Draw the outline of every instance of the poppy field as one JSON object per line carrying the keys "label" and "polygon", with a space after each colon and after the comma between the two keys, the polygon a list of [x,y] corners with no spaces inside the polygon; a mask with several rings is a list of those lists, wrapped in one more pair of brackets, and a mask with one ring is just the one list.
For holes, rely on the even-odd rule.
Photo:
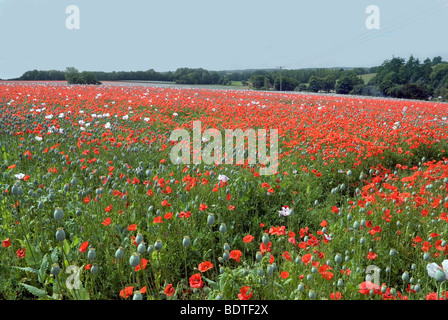
{"label": "poppy field", "polygon": [[[448,235],[448,104],[430,102],[246,91],[128,86],[69,86],[64,83],[0,83],[0,298],[8,300],[65,299],[117,300],[122,299],[175,300],[323,300],[432,300],[448,298]],[[278,129],[278,166],[273,175],[260,175],[260,164],[249,163],[247,157],[242,164],[173,163],[169,152],[178,143],[169,137],[175,129],[191,130],[193,121],[200,121],[203,129]],[[199,142],[203,150],[211,142],[204,140]]]}

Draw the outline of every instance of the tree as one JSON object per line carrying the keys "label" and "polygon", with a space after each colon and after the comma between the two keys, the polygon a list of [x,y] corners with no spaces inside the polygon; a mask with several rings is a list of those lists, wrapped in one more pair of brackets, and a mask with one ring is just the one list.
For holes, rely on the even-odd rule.
{"label": "tree", "polygon": [[329,92],[335,89],[336,79],[337,78],[333,75],[327,75],[326,77],[322,79],[322,90],[326,91],[324,92]]}
{"label": "tree", "polygon": [[[281,81],[282,79],[282,91],[294,91],[294,90],[297,86],[300,83],[295,79],[290,77],[286,77],[282,76]],[[276,90],[280,90],[280,76],[276,78],[275,77],[274,86]]]}
{"label": "tree", "polygon": [[322,79],[315,76],[311,76],[309,80],[308,89],[311,93],[312,92],[316,93],[323,89],[323,81]]}
{"label": "tree", "polygon": [[357,76],[356,73],[350,73],[343,75],[337,82],[335,87],[336,91],[336,93],[341,94],[346,94],[350,93],[356,85],[364,84],[364,83],[363,79]]}
{"label": "tree", "polygon": [[253,75],[250,80],[251,83],[253,88],[256,89],[260,89],[264,86],[265,82],[265,76],[261,75]]}

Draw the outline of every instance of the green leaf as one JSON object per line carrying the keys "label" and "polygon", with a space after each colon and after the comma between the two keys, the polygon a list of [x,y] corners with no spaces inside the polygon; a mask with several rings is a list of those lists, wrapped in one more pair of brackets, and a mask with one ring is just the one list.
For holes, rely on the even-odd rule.
{"label": "green leaf", "polygon": [[40,298],[49,298],[44,290],[40,289],[30,285],[22,283],[20,283],[25,289],[35,296],[36,296]]}
{"label": "green leaf", "polygon": [[48,258],[47,254],[45,254],[42,260],[42,262],[39,270],[38,279],[40,283],[43,283],[44,279],[45,279],[46,273],[47,270],[49,265]]}
{"label": "green leaf", "polygon": [[42,260],[42,255],[38,248],[36,248],[28,246],[28,242],[25,242],[25,253],[26,251],[25,258],[28,265],[34,265],[32,266],[40,265],[40,261]]}
{"label": "green leaf", "polygon": [[205,277],[203,277],[204,279],[210,286],[213,290],[219,290],[219,287],[217,283]]}
{"label": "green leaf", "polygon": [[13,266],[13,268],[21,270],[27,272],[36,273],[37,275],[38,271],[37,270],[30,267],[23,267]]}
{"label": "green leaf", "polygon": [[51,257],[52,263],[57,263],[59,258],[58,255],[58,249],[56,246],[53,250],[52,255],[51,253]]}
{"label": "green leaf", "polygon": [[89,294],[87,292],[85,288],[81,287],[80,289],[76,290],[76,293],[80,301],[81,300],[90,300]]}

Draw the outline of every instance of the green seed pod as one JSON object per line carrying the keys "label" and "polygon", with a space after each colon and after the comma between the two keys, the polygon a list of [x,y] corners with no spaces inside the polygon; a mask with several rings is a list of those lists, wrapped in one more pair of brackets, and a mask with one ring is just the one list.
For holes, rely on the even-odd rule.
{"label": "green seed pod", "polygon": [[227,250],[225,250],[224,254],[223,252],[223,257],[222,257],[224,261],[229,261],[230,257],[229,251]]}
{"label": "green seed pod", "polygon": [[272,276],[275,270],[273,265],[271,264],[267,266],[267,274],[270,276]]}
{"label": "green seed pod", "polygon": [[308,295],[311,300],[314,300],[316,297],[316,293],[312,290],[310,290]]}
{"label": "green seed pod", "polygon": [[55,209],[54,214],[54,219],[59,222],[60,221],[63,219],[64,215],[62,208],[59,207]]}
{"label": "green seed pod", "polygon": [[227,251],[225,250],[230,251],[230,247],[228,243],[224,243],[223,250],[224,250]]}
{"label": "green seed pod", "polygon": [[140,258],[139,254],[135,252],[135,253],[132,254],[129,261],[131,267],[134,268],[138,266],[140,262]]}
{"label": "green seed pod", "polygon": [[52,275],[57,276],[58,276],[61,270],[61,269],[57,263],[53,264],[51,269],[50,271]]}
{"label": "green seed pod", "polygon": [[135,291],[133,296],[133,300],[142,300],[142,296],[141,291],[137,290],[138,291]]}
{"label": "green seed pod", "polygon": [[224,234],[225,233],[227,232],[227,228],[225,223],[221,223],[219,228],[219,232]]}
{"label": "green seed pod", "polygon": [[66,235],[64,229],[61,227],[57,229],[56,234],[56,239],[59,241],[64,241],[66,237]]}
{"label": "green seed pod", "polygon": [[404,272],[402,275],[402,279],[405,283],[406,282],[409,280],[409,276],[408,272]]}
{"label": "green seed pod", "polygon": [[122,259],[124,255],[124,251],[122,247],[119,247],[116,252],[115,254],[115,258],[118,259]]}
{"label": "green seed pod", "polygon": [[270,241],[269,238],[268,234],[266,232],[262,237],[262,243],[266,245],[268,245]]}
{"label": "green seed pod", "polygon": [[159,251],[163,248],[163,244],[161,240],[157,240],[154,245],[154,248],[158,251]]}
{"label": "green seed pod", "polygon": [[87,256],[88,260],[91,261],[95,259],[96,257],[96,250],[93,248],[89,248],[89,250]]}
{"label": "green seed pod", "polygon": [[147,249],[147,253],[149,253],[150,255],[154,252],[154,248],[155,249],[153,245],[149,245]]}
{"label": "green seed pod", "polygon": [[343,287],[344,284],[342,279],[339,279],[337,283],[338,288],[339,287]]}
{"label": "green seed pod", "polygon": [[187,248],[190,244],[190,238],[188,236],[184,236],[183,239],[182,243],[185,248]]}
{"label": "green seed pod", "polygon": [[313,277],[311,274],[308,274],[306,278],[307,281],[312,281]]}
{"label": "green seed pod", "polygon": [[335,257],[335,262],[337,263],[341,263],[342,261],[342,256],[340,254],[336,254]]}
{"label": "green seed pod", "polygon": [[207,217],[207,223],[210,227],[211,226],[215,223],[216,219],[214,214],[213,213],[209,213]]}
{"label": "green seed pod", "polygon": [[259,251],[257,251],[256,254],[256,261],[258,262],[262,260],[262,253]]}
{"label": "green seed pod", "polygon": [[95,264],[94,263],[91,267],[90,271],[92,274],[96,274],[98,271],[98,266]]}
{"label": "green seed pod", "polygon": [[139,232],[135,238],[135,242],[137,243],[138,246],[144,239],[143,238],[143,234],[140,233]]}
{"label": "green seed pod", "polygon": [[426,252],[423,256],[424,261],[429,261],[430,257],[429,253]]}
{"label": "green seed pod", "polygon": [[438,282],[442,282],[446,280],[446,277],[445,272],[439,269],[438,269],[435,274],[435,278]]}
{"label": "green seed pod", "polygon": [[138,245],[137,250],[137,251],[140,255],[141,254],[145,253],[146,249],[147,249],[145,244],[146,243],[142,242]]}
{"label": "green seed pod", "polygon": [[304,284],[302,283],[300,283],[297,288],[297,289],[299,292],[303,292],[304,290]]}
{"label": "green seed pod", "polygon": [[258,268],[257,271],[257,275],[261,277],[262,275],[263,277],[264,272],[262,268]]}

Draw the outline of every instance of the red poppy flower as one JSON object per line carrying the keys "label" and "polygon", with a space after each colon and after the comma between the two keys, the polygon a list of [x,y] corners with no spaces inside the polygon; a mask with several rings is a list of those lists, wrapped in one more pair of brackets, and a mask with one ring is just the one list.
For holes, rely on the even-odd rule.
{"label": "red poppy flower", "polygon": [[250,294],[247,293],[252,289],[248,286],[243,286],[245,287],[240,288],[240,293],[238,294],[238,298],[241,300],[248,300],[252,297],[253,293],[254,292],[250,292]]}
{"label": "red poppy flower", "polygon": [[6,238],[8,239],[2,241],[2,246],[6,248],[12,245],[11,244],[11,243],[9,238]]}
{"label": "red poppy flower", "polygon": [[230,258],[236,260],[238,262],[240,262],[240,258],[242,254],[240,250],[232,250],[230,253]]}
{"label": "red poppy flower", "polygon": [[338,300],[342,299],[343,296],[342,295],[340,292],[335,292],[330,294],[330,299],[333,300]]}
{"label": "red poppy flower", "polygon": [[22,249],[18,249],[16,252],[18,259],[26,257],[25,256],[25,248],[20,248]]}
{"label": "red poppy flower", "polygon": [[253,242],[251,241],[255,238],[251,235],[247,235],[243,238],[243,242],[248,243]]}
{"label": "red poppy flower", "polygon": [[127,287],[126,287],[120,291],[120,296],[124,298],[125,299],[132,295],[133,291],[133,286],[129,286]]}
{"label": "red poppy flower", "polygon": [[111,223],[111,218],[109,217],[105,219],[101,224],[102,224],[106,226],[110,225]]}
{"label": "red poppy flower", "polygon": [[213,264],[209,261],[205,261],[201,263],[200,263],[198,267],[198,270],[201,272],[205,272],[210,269],[213,268]]}
{"label": "red poppy flower", "polygon": [[132,231],[136,230],[137,226],[136,224],[132,224],[128,226],[127,229],[128,231]]}
{"label": "red poppy flower", "polygon": [[193,275],[189,278],[189,283],[191,288],[202,288],[204,284],[204,282],[202,280],[201,274],[199,273],[197,273]]}
{"label": "red poppy flower", "polygon": [[175,289],[172,284],[168,284],[165,288],[164,291],[165,295],[169,297],[170,297],[174,296],[175,292]]}
{"label": "red poppy flower", "polygon": [[82,243],[79,249],[79,253],[80,252],[82,253],[86,251],[89,245],[89,242],[87,241],[83,243]]}
{"label": "red poppy flower", "polygon": [[287,279],[289,275],[289,272],[285,271],[282,271],[280,275],[283,279]]}
{"label": "red poppy flower", "polygon": [[142,270],[140,269],[145,269],[147,265],[148,261],[147,259],[143,258],[142,258],[139,265],[136,266],[134,270],[137,271]]}

